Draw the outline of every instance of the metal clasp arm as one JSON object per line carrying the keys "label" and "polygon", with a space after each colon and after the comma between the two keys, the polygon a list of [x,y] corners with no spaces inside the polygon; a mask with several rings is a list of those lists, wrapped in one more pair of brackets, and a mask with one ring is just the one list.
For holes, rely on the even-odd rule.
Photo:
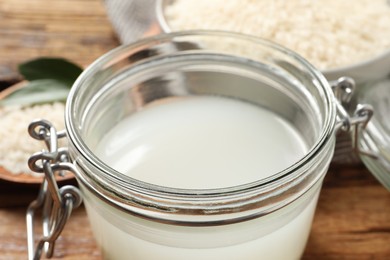
{"label": "metal clasp arm", "polygon": [[[59,189],[55,179],[55,173],[67,170],[72,170],[72,166],[68,162],[69,156],[66,148],[58,148],[58,138],[65,137],[65,131],[57,132],[50,122],[43,120],[31,122],[28,130],[30,135],[34,138],[45,142],[48,149],[37,153],[31,156],[28,163],[30,169],[36,172],[44,173],[45,177],[41,186],[37,199],[30,204],[27,210],[26,216],[27,232],[28,254],[29,260],[39,260],[44,250],[46,257],[51,258],[53,254],[56,239],[58,238],[71,214],[72,210],[80,205],[82,201],[80,192],[75,186],[64,186]],[[42,217],[42,231],[43,235],[40,239],[36,246],[34,246],[34,219],[35,213],[39,208],[43,208]]]}
{"label": "metal clasp arm", "polygon": [[346,109],[342,106],[349,103],[355,90],[355,83],[352,78],[343,77],[331,83],[331,85],[337,101],[336,106],[339,120],[336,126],[336,130],[341,130],[347,132],[351,132],[352,143],[352,147],[354,151],[358,154],[366,155],[372,158],[376,158],[378,157],[376,153],[363,148],[361,146],[359,143],[360,138],[362,138],[363,133],[374,112],[372,106],[365,104],[358,104],[356,108],[353,116],[350,116]]}

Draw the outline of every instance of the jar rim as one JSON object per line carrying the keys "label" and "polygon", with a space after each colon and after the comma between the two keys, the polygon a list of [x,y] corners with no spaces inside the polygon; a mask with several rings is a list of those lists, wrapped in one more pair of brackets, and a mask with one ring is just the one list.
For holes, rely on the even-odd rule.
{"label": "jar rim", "polygon": [[[88,67],[79,77],[74,84],[69,94],[66,105],[65,118],[65,124],[68,137],[72,147],[77,150],[81,157],[94,167],[102,170],[105,173],[99,177],[112,183],[113,182],[136,192],[147,193],[165,197],[188,198],[204,198],[217,197],[222,194],[234,197],[238,194],[252,191],[266,186],[279,184],[282,179],[292,179],[301,174],[299,173],[292,177],[292,173],[300,171],[304,171],[305,167],[311,161],[326,147],[334,136],[336,117],[336,110],[333,93],[327,81],[321,72],[299,55],[294,52],[267,40],[244,34],[232,32],[204,30],[192,30],[165,34],[149,37],[138,41],[131,44],[117,47],[99,58]],[[121,59],[127,50],[139,48],[145,45],[171,40],[178,37],[185,37],[187,36],[195,36],[230,37],[262,45],[288,56],[296,61],[311,73],[319,83],[322,89],[320,90],[323,95],[323,102],[325,102],[327,111],[320,134],[316,141],[299,161],[283,170],[267,178],[250,183],[224,188],[198,189],[185,189],[166,187],[137,180],[127,176],[117,177],[110,173],[114,170],[106,165],[95,155],[89,150],[81,135],[80,130],[75,123],[75,114],[77,110],[74,100],[88,79],[101,69]]]}

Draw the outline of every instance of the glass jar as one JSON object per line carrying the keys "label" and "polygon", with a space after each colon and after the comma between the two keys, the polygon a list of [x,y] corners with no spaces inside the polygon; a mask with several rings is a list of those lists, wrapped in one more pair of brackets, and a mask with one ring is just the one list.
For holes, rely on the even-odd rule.
{"label": "glass jar", "polygon": [[[335,97],[330,85],[321,73],[298,55],[280,46],[254,37],[231,33],[211,31],[195,31],[160,35],[117,48],[103,56],[86,69],[73,86],[66,105],[66,135],[68,139],[70,162],[59,162],[50,166],[55,171],[62,169],[73,171],[79,184],[94,235],[105,259],[299,259],[304,251],[322,182],[332,157],[335,143],[335,132],[341,128],[349,129],[353,122],[362,122],[366,120],[350,120]],[[151,136],[160,134],[164,137],[170,131],[176,131],[174,127],[167,131],[161,127],[168,119],[158,112],[166,104],[204,98],[212,98],[206,109],[213,110],[215,100],[227,100],[264,110],[296,131],[285,140],[303,142],[304,149],[297,153],[296,146],[288,146],[271,131],[265,137],[263,132],[252,136],[254,143],[259,137],[272,142],[263,146],[258,167],[259,175],[243,181],[251,154],[241,147],[244,159],[236,163],[244,169],[224,175],[219,172],[207,171],[207,165],[199,154],[194,156],[187,143],[180,139],[178,157],[190,153],[193,159],[191,167],[204,164],[206,171],[197,184],[180,186],[180,182],[170,185],[179,176],[157,168],[158,175],[169,181],[145,180],[119,170],[99,155],[99,146],[110,131],[125,120],[133,118],[149,109],[156,111],[157,128],[149,128]],[[116,145],[127,141],[125,131],[118,134]],[[196,125],[211,132],[214,124]],[[286,164],[283,158],[296,154],[300,155]],[[36,157],[32,156],[30,165],[37,170]],[[283,147],[274,155],[267,155],[273,151],[273,146]],[[232,149],[244,137],[240,132]],[[230,175],[234,175],[233,183],[224,182]],[[163,157],[166,150],[162,149],[157,157]],[[122,155],[119,151],[114,157],[119,160]],[[269,160],[268,168],[260,167]],[[211,135],[209,142],[219,134]],[[209,145],[202,152],[208,153]],[[197,106],[201,112],[206,108]]]}

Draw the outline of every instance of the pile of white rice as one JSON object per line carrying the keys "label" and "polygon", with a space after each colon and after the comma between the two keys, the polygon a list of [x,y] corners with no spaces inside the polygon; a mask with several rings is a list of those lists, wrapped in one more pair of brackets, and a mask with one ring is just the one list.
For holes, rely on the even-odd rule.
{"label": "pile of white rice", "polygon": [[[28,125],[35,119],[44,119],[48,120],[56,127],[57,131],[64,129],[64,104],[59,103],[50,104],[38,105],[30,107],[8,106],[0,107],[0,167],[2,167],[12,174],[19,174],[23,173],[28,174],[35,174],[28,168],[27,161],[30,156],[36,152],[46,149],[44,142],[36,140],[29,136],[28,131]],[[60,147],[66,145],[66,141],[63,137],[59,143]]]}
{"label": "pile of white rice", "polygon": [[176,0],[165,8],[165,16],[168,24],[172,31],[194,29],[215,29],[233,31],[250,34],[276,42],[300,54],[320,69],[326,69],[342,67],[374,57],[390,49],[390,4],[385,0],[365,0],[351,1],[329,0],[202,0]]}

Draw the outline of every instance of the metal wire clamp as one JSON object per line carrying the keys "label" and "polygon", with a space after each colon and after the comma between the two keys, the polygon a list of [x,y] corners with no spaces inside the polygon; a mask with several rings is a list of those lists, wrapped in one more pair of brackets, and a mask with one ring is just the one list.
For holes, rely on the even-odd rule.
{"label": "metal wire clamp", "polygon": [[[48,150],[44,150],[36,153],[29,158],[28,163],[31,170],[39,173],[43,173],[45,177],[41,186],[38,196],[29,206],[26,213],[28,256],[28,260],[37,260],[41,258],[43,251],[48,259],[53,256],[55,242],[61,233],[73,209],[77,208],[82,202],[82,197],[80,192],[76,187],[68,185],[58,188],[55,178],[55,174],[61,175],[65,171],[72,171],[72,166],[69,162],[69,156],[66,148],[58,148],[58,138],[62,138],[66,136],[65,131],[57,132],[50,122],[43,120],[38,120],[33,122],[29,125],[28,132],[32,138],[45,142]],[[34,238],[34,221],[35,213],[42,208],[42,236],[36,245]]]}
{"label": "metal wire clamp", "polygon": [[352,147],[355,153],[362,155],[368,156],[374,159],[379,158],[376,152],[364,148],[359,144],[359,140],[364,137],[363,136],[364,131],[374,112],[372,106],[365,104],[357,104],[356,108],[352,117],[348,112],[344,106],[349,104],[351,102],[352,96],[355,90],[355,82],[350,78],[346,77],[342,77],[335,81],[331,82],[331,86],[333,90],[336,101],[336,107],[338,115],[338,121],[336,127],[336,131],[340,130],[351,133]]}

